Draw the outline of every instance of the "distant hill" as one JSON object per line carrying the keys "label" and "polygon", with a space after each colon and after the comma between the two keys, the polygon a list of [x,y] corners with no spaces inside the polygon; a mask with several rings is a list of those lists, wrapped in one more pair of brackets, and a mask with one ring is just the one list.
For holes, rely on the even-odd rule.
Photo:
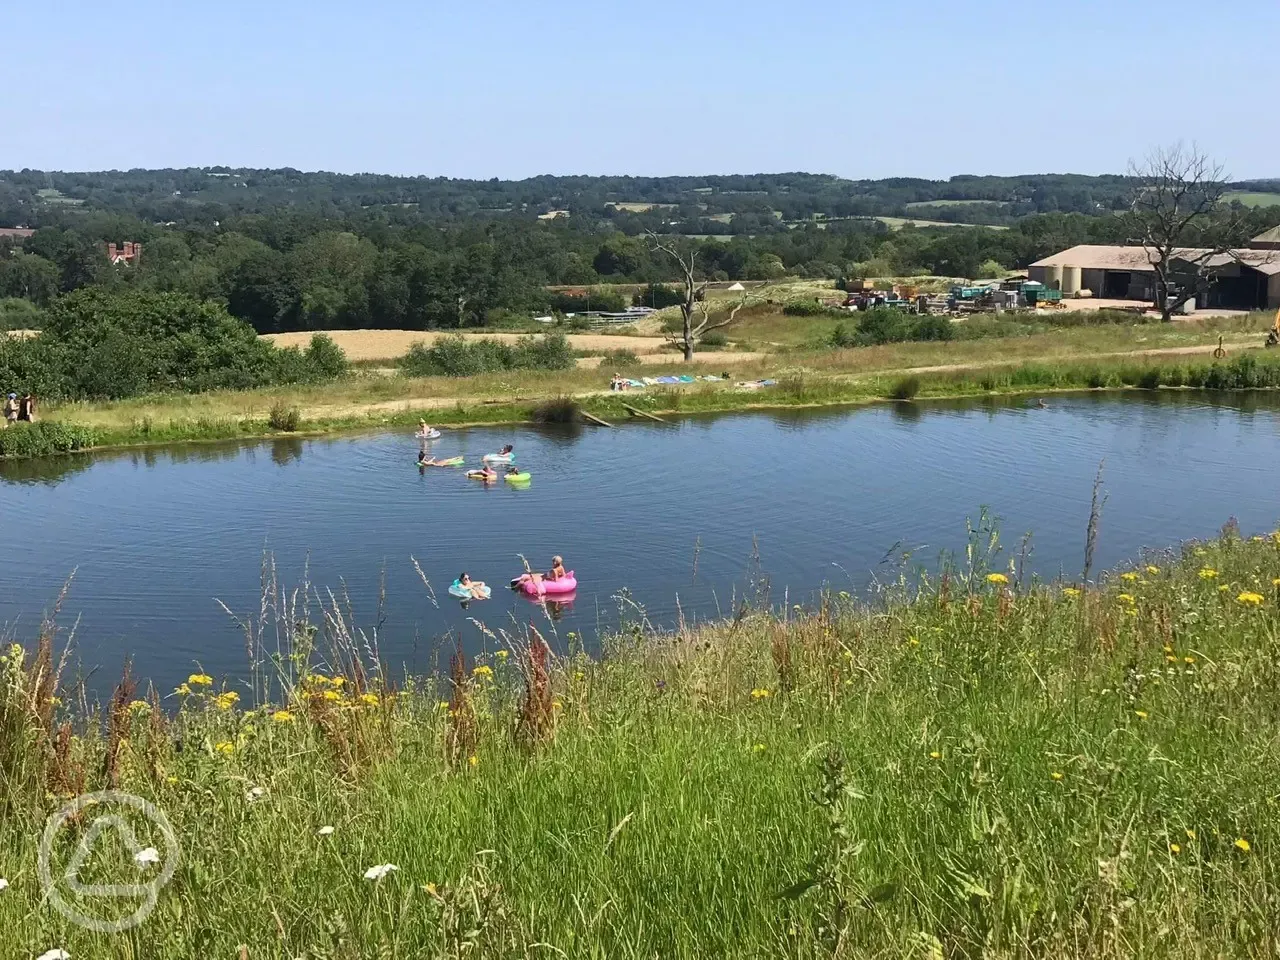
{"label": "distant hill", "polygon": [[[634,228],[703,235],[748,234],[776,231],[806,220],[857,217],[910,217],[953,223],[1007,225],[1034,214],[1063,212],[1099,215],[1123,209],[1133,184],[1127,177],[1115,175],[1042,174],[1007,177],[964,175],[944,180],[907,179],[849,180],[822,174],[790,173],[731,176],[636,177],[541,176],[518,181],[437,178],[211,167],[203,168],[90,172],[0,171],[0,225],[52,223],[93,211],[132,215],[151,222],[208,223],[235,215],[287,210],[326,217],[349,216],[363,210],[383,211],[392,222],[405,223],[567,215],[611,219]],[[1234,186],[1243,193],[1280,193],[1280,181],[1256,181]]]}

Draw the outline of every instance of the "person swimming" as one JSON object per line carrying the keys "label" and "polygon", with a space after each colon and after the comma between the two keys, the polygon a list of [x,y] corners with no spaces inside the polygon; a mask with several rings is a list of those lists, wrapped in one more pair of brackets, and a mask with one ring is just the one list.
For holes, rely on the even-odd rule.
{"label": "person swimming", "polygon": [[470,578],[468,573],[464,570],[458,578],[458,583],[461,588],[468,591],[473,599],[484,599],[487,588],[487,585],[481,581],[474,581]]}
{"label": "person swimming", "polygon": [[481,479],[486,482],[490,482],[496,480],[498,476],[497,472],[486,462],[481,469],[469,471],[466,476],[473,479]]}

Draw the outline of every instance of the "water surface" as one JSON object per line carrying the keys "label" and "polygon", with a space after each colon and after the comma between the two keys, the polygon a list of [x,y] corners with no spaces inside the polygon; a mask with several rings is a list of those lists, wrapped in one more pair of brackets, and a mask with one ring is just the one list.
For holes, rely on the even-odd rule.
{"label": "water surface", "polygon": [[[131,654],[137,672],[168,688],[198,664],[212,674],[237,676],[246,669],[242,636],[214,599],[245,615],[258,613],[263,553],[273,555],[281,580],[346,590],[358,623],[373,627],[384,588],[383,659],[414,671],[431,668],[433,640],[455,630],[472,646],[480,640],[471,615],[496,625],[542,618],[534,604],[503,589],[466,612],[444,590],[462,569],[498,587],[520,571],[520,553],[541,569],[559,552],[581,584],[557,629],[589,637],[618,622],[620,591],[659,625],[728,613],[739,596],[767,577],[773,601],[808,599],[820,588],[861,589],[875,576],[892,576],[904,551],[927,565],[965,542],[965,522],[986,507],[998,518],[1010,554],[1023,533],[1035,533],[1028,565],[1043,577],[1080,572],[1093,476],[1103,459],[1107,494],[1097,566],[1119,565],[1148,547],[1214,534],[1231,515],[1247,530],[1271,529],[1279,515],[1280,412],[1269,398],[1226,404],[1188,395],[1059,397],[1043,410],[1019,403],[908,404],[816,412],[744,414],[571,430],[523,428],[447,431],[434,452],[476,459],[510,440],[534,480],[526,490],[468,482],[459,470],[416,470],[416,445],[407,432],[141,451],[0,465],[0,549],[6,561],[0,620],[27,640],[70,572],[76,574],[60,623],[79,621],[76,645],[84,670],[99,668],[99,692]],[[416,556],[440,600],[436,609],[408,559]]]}

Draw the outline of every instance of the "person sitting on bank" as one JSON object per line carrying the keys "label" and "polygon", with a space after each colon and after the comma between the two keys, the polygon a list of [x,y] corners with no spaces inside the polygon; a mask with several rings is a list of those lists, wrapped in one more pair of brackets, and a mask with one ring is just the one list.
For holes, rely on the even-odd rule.
{"label": "person sitting on bank", "polygon": [[18,402],[16,393],[10,392],[7,397],[3,406],[4,424],[6,427],[18,420]]}
{"label": "person sitting on bank", "polygon": [[35,422],[36,399],[29,391],[22,396],[18,403],[18,409],[17,420],[23,422]]}

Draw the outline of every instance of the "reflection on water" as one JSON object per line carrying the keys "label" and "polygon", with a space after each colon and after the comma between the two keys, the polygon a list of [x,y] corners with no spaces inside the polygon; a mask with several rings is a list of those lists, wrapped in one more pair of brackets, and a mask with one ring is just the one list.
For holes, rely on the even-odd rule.
{"label": "reflection on water", "polygon": [[[138,673],[175,684],[198,662],[211,674],[236,676],[244,672],[243,640],[214,598],[245,616],[257,616],[263,551],[272,554],[282,583],[343,590],[358,624],[374,627],[386,661],[422,670],[425,644],[452,631],[473,646],[484,641],[472,617],[493,628],[531,623],[588,638],[628,617],[668,624],[731,612],[736,598],[768,588],[776,602],[809,598],[821,586],[858,590],[908,551],[921,562],[964,545],[965,521],[989,506],[1011,544],[1026,530],[1035,533],[1029,565],[1045,577],[1080,569],[1092,480],[1100,460],[1106,460],[1107,503],[1097,564],[1104,568],[1132,557],[1143,547],[1212,534],[1234,513],[1246,530],[1269,529],[1280,516],[1277,398],[1269,393],[1232,398],[1159,393],[1052,395],[1045,410],[1026,398],[989,398],[967,402],[906,402],[858,408],[689,417],[666,424],[633,421],[612,429],[555,425],[447,431],[432,453],[474,462],[506,441],[515,443],[518,463],[534,475],[527,488],[475,483],[451,468],[416,469],[412,431],[325,439],[278,438],[262,443],[195,444],[0,464],[0,554],[13,562],[0,597],[0,620],[27,637],[71,570],[78,570],[63,620],[81,617],[77,648],[83,663],[109,677],[131,653]],[[540,606],[500,588],[485,604],[433,606],[408,557],[415,556],[440,595],[462,568],[493,584],[522,571],[521,556],[541,570],[561,553],[581,582],[573,602]],[[378,602],[385,587],[387,619],[379,624]]]}

